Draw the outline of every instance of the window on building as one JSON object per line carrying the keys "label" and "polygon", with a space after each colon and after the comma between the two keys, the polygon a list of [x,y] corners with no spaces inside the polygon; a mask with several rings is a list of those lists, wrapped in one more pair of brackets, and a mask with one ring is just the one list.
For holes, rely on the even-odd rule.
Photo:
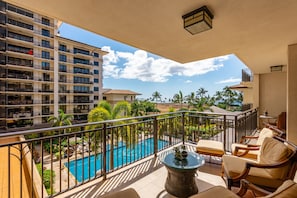
{"label": "window on building", "polygon": [[62,51],[66,51],[67,49],[66,45],[62,44],[59,45],[59,50]]}
{"label": "window on building", "polygon": [[6,56],[4,54],[0,54],[0,64],[4,64],[5,66],[6,62]]}
{"label": "window on building", "polygon": [[67,79],[66,75],[59,75],[59,82],[67,82]]}
{"label": "window on building", "polygon": [[99,74],[99,71],[98,70],[94,70],[94,74]]}
{"label": "window on building", "polygon": [[50,59],[50,52],[44,51],[42,51],[42,58],[49,59]]}
{"label": "window on building", "polygon": [[95,57],[99,57],[99,54],[95,52],[94,52],[93,56]]}
{"label": "window on building", "polygon": [[18,26],[24,28],[28,29],[33,30],[33,25],[32,25],[18,21],[14,20],[15,19],[8,18],[7,21],[7,23]]}
{"label": "window on building", "polygon": [[59,67],[59,72],[67,72],[67,66],[65,65],[60,64]]}
{"label": "window on building", "polygon": [[90,89],[89,87],[83,86],[74,86],[73,89],[75,93],[89,93]]}
{"label": "window on building", "polygon": [[67,89],[66,90],[66,85],[59,85],[59,92],[61,93],[65,93]]}
{"label": "window on building", "polygon": [[89,60],[79,58],[75,58],[73,59],[74,63],[74,64],[79,63],[81,64],[85,64],[89,65],[90,64]]}
{"label": "window on building", "polygon": [[99,96],[94,96],[94,100],[99,100]]}
{"label": "window on building", "polygon": [[45,29],[42,29],[42,35],[45,36],[50,37],[50,31]]}
{"label": "window on building", "polygon": [[94,91],[99,91],[99,88],[98,87],[94,87]]}
{"label": "window on building", "polygon": [[94,81],[94,83],[99,83],[99,79],[95,78]]}
{"label": "window on building", "polygon": [[88,55],[90,54],[89,51],[77,48],[74,48],[74,54],[78,53]]}
{"label": "window on building", "polygon": [[[0,26],[0,36],[1,38],[5,38],[6,37],[6,31],[7,31],[5,27],[2,27]],[[1,13],[0,13],[1,14]],[[1,15],[0,16],[1,16]]]}
{"label": "window on building", "polygon": [[73,73],[77,73],[88,74],[90,73],[90,70],[85,68],[74,67],[73,72]]}
{"label": "window on building", "polygon": [[42,40],[42,47],[46,47],[49,48],[50,46],[50,42],[46,40]]}
{"label": "window on building", "polygon": [[33,13],[31,12],[26,11],[21,8],[16,7],[12,5],[8,5],[7,9],[22,15],[33,18]]}
{"label": "window on building", "polygon": [[62,54],[59,54],[59,61],[66,62],[67,62],[67,56]]}
{"label": "window on building", "polygon": [[51,69],[50,68],[50,63],[48,62],[42,62],[41,65],[42,65],[42,69],[47,70]]}
{"label": "window on building", "polygon": [[0,24],[1,24],[5,25],[6,23],[6,15],[2,13],[0,13]]}
{"label": "window on building", "polygon": [[91,79],[82,77],[75,76],[73,77],[74,83],[87,83],[87,85],[90,81],[89,80]]}
{"label": "window on building", "polygon": [[5,12],[6,10],[6,2],[0,1],[0,11],[1,11]]}
{"label": "window on building", "polygon": [[99,66],[99,62],[98,61],[94,61],[94,66]]}
{"label": "window on building", "polygon": [[50,26],[50,20],[42,17],[42,24],[49,26]]}
{"label": "window on building", "polygon": [[6,49],[6,42],[1,40],[0,43],[0,51],[5,51]]}

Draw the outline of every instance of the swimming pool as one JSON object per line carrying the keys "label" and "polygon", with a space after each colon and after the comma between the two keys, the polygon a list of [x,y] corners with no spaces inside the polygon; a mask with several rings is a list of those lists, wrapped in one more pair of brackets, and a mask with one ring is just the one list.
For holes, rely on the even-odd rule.
{"label": "swimming pool", "polygon": [[[114,168],[120,167],[126,164],[133,162],[150,155],[153,154],[153,138],[149,138],[142,141],[132,147],[127,147],[123,142],[119,142],[119,143],[114,149]],[[81,159],[75,160],[63,164],[68,168],[71,173],[77,180],[79,182],[93,178],[97,172],[99,172],[103,166],[102,162],[103,158],[102,154],[97,154],[96,156],[94,155],[86,157]],[[163,140],[158,140],[158,149],[160,150],[164,148],[168,145],[168,142]],[[107,147],[107,170],[109,170],[110,151]],[[90,169],[88,168],[90,164]]]}

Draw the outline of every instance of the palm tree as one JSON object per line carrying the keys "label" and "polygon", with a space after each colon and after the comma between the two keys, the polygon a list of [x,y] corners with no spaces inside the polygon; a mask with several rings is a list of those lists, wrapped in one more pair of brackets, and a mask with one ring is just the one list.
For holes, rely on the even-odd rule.
{"label": "palm tree", "polygon": [[187,96],[186,95],[186,99],[189,107],[192,106],[194,106],[195,102],[196,104],[196,99],[195,94],[196,93],[192,92]]}
{"label": "palm tree", "polygon": [[236,95],[235,91],[233,91],[227,86],[223,88],[223,94],[222,94],[224,98],[224,102],[228,107],[233,103],[235,99],[234,96]]}
{"label": "palm tree", "polygon": [[200,87],[196,93],[197,97],[202,98],[204,98],[206,93],[208,92],[208,91],[201,87],[201,89]]}
{"label": "palm tree", "polygon": [[[130,116],[131,112],[131,105],[127,101],[123,101],[119,102],[112,107],[112,105],[106,101],[103,101],[99,102],[98,106],[91,110],[88,115],[88,122],[96,122],[106,120],[110,120]],[[123,127],[119,130],[117,130],[114,132],[111,130],[109,135],[111,135],[110,144],[110,157],[111,155],[110,163],[112,164],[113,159],[114,145],[114,135],[116,136],[117,142],[120,135],[121,133],[122,140],[125,141],[127,146],[133,145],[136,140],[137,133],[134,131],[133,124],[131,128],[131,126]],[[102,141],[102,135],[101,133],[97,134],[94,132],[95,133],[90,133],[91,145],[92,150],[98,150],[98,144],[95,142]],[[86,130],[94,130],[94,129],[102,127],[101,123],[98,125],[91,125],[86,127]],[[124,124],[123,120],[116,123],[117,124]]]}
{"label": "palm tree", "polygon": [[[49,122],[53,121],[53,122],[52,126],[54,127],[63,126],[72,125],[73,115],[67,114],[66,115],[62,109],[59,109],[58,111],[58,115],[57,117],[53,116],[50,116],[47,121]],[[64,129],[64,133],[66,132]]]}
{"label": "palm tree", "polygon": [[153,91],[152,97],[152,101],[161,101],[161,96],[163,96],[159,93],[161,92],[156,91],[154,93]]}
{"label": "palm tree", "polygon": [[143,101],[135,100],[135,101],[131,103],[131,115],[134,116],[140,116],[145,115],[146,111],[145,106]]}
{"label": "palm tree", "polygon": [[88,122],[96,122],[105,120],[109,120],[116,119],[122,117],[126,117],[130,116],[131,112],[131,106],[127,101],[123,101],[119,102],[113,107],[112,108],[111,104],[106,101],[103,101],[99,102],[98,106],[91,110],[88,115]]}
{"label": "palm tree", "polygon": [[215,100],[217,101],[221,101],[223,99],[222,92],[220,91],[216,91],[215,95],[214,96]]}
{"label": "palm tree", "polygon": [[172,101],[175,103],[179,103],[180,104],[180,108],[182,108],[182,103],[183,103],[185,98],[184,97],[182,91],[179,91],[178,93],[174,95]]}

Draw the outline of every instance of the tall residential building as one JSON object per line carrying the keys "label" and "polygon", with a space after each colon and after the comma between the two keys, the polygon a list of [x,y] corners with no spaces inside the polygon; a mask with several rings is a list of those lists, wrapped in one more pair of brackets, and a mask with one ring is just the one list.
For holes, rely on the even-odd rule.
{"label": "tall residential building", "polygon": [[102,99],[102,65],[103,61],[102,57],[106,52],[97,47],[60,37],[58,34],[58,27],[62,23],[55,19],[0,1],[0,132],[18,130],[22,127],[28,128],[44,126],[50,116],[58,116],[58,109],[63,109],[65,113],[74,115],[74,120],[81,121],[86,121],[88,112]]}

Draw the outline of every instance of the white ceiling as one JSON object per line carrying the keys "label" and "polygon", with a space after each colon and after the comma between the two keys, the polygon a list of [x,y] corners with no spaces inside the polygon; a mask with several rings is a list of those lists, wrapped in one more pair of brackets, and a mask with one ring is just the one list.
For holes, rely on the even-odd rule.
{"label": "white ceiling", "polygon": [[[269,67],[273,65],[287,65],[287,47],[291,44],[297,43],[297,0],[213,0],[209,1],[203,0],[82,0],[8,0],[8,2],[27,8],[58,19],[68,23],[121,42],[153,53],[179,62],[188,62],[229,54],[234,54],[244,62],[255,73],[262,73],[269,72]],[[196,35],[192,35],[183,28],[183,24],[182,15],[200,7],[205,5],[211,10],[214,15],[213,24],[213,29]]]}

